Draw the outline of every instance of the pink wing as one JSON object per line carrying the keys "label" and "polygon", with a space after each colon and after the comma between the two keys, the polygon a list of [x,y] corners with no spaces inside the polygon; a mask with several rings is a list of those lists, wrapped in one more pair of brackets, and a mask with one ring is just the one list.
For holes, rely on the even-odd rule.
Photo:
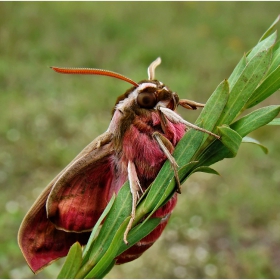
{"label": "pink wing", "polygon": [[28,264],[33,271],[36,272],[43,268],[56,259],[67,255],[68,251],[72,244],[78,241],[82,244],[86,244],[90,233],[87,232],[83,233],[70,233],[56,229],[53,223],[50,222],[47,218],[45,204],[48,194],[50,189],[46,189],[46,191],[41,195],[25,218],[21,226],[18,237],[18,241],[23,254]]}
{"label": "pink wing", "polygon": [[109,144],[107,144],[81,158],[76,161],[69,167],[62,174],[55,183],[48,197],[47,204],[47,213],[48,219],[54,223],[58,229],[62,229],[66,231],[82,232],[91,230],[94,225],[105,208],[109,201],[109,193],[113,177],[112,169],[112,165],[110,161],[110,156],[112,152]]}
{"label": "pink wing", "polygon": [[31,269],[35,272],[41,269],[57,258],[63,257],[67,254],[70,247],[74,242],[78,241],[82,244],[86,244],[92,228],[98,219],[108,202],[108,194],[110,189],[112,178],[112,171],[110,165],[110,157],[113,152],[110,142],[96,148],[96,140],[83,150],[47,187],[36,201],[24,219],[19,230],[18,241],[21,249]]}

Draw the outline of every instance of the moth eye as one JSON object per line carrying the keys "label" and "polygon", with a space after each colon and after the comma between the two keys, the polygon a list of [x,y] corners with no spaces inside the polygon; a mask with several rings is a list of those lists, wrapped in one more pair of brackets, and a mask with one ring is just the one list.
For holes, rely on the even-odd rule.
{"label": "moth eye", "polygon": [[139,106],[147,109],[151,109],[152,108],[156,105],[157,101],[156,97],[154,93],[142,92],[140,93],[139,93],[137,98],[137,102]]}

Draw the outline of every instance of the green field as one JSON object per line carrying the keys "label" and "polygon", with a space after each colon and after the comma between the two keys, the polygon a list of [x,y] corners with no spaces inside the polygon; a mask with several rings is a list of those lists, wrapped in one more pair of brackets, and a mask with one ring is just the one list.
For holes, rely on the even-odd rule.
{"label": "green field", "polygon": [[[97,76],[68,76],[54,73],[48,66],[103,68],[121,73],[136,81],[147,79],[147,66],[160,55],[163,63],[157,68],[156,77],[184,98],[205,102],[220,82],[229,76],[243,54],[252,48],[280,12],[280,2],[37,2],[0,2],[0,224],[0,278],[56,278],[63,260],[56,262],[37,275],[33,275],[26,263],[17,244],[17,232],[22,219],[36,198],[47,184],[63,168],[93,139],[107,129],[115,101],[130,85],[119,80]],[[267,155],[254,145],[242,144],[236,158],[223,161],[213,166],[222,176],[209,175],[200,173],[193,175],[183,187],[183,194],[179,196],[178,204],[161,238],[136,261],[113,268],[107,278],[280,278],[280,132],[278,126],[268,126],[251,134],[270,149]],[[180,109],[182,116],[189,121],[194,122],[199,113]],[[260,105],[280,104],[279,92]]]}

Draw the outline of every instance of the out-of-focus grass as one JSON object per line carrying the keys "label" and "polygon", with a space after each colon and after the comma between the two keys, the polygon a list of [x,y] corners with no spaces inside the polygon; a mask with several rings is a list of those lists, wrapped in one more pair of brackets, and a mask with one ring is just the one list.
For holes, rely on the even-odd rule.
{"label": "out-of-focus grass", "polygon": [[[47,183],[88,143],[107,128],[110,120],[110,112],[117,96],[123,93],[130,85],[120,81],[104,77],[69,76],[59,75],[51,71],[48,66],[96,67],[117,71],[137,81],[147,78],[146,68],[156,57],[161,56],[163,61],[155,76],[183,97],[204,103],[218,84],[229,75],[243,54],[253,46],[280,12],[279,2],[140,2],[136,3],[94,2],[58,2],[24,3],[0,2],[0,185],[0,278],[53,278],[57,275],[61,261],[52,265],[35,277],[28,268],[18,247],[16,238],[19,225],[26,212]],[[162,237],[138,260],[115,268],[109,273],[108,278],[280,278],[280,214],[279,129],[275,127],[265,127],[252,134],[269,148],[270,153],[265,155],[256,147],[244,143],[235,159],[216,164],[214,168],[221,173],[222,177],[195,173],[184,187],[175,211]],[[199,113],[180,110],[184,118],[193,122]],[[279,93],[266,100],[265,104],[279,104]]]}

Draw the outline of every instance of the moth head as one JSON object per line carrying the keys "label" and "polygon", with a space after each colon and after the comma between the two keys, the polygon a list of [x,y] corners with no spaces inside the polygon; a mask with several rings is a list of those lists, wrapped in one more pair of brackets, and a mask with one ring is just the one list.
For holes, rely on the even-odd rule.
{"label": "moth head", "polygon": [[118,97],[115,106],[116,109],[123,110],[126,106],[133,107],[138,107],[144,109],[151,110],[156,109],[160,106],[175,110],[179,102],[179,98],[177,94],[171,90],[161,82],[155,79],[155,70],[157,66],[161,63],[161,59],[157,58],[156,60],[152,62],[148,68],[148,80],[143,80],[137,83],[137,86],[135,86],[126,91],[124,94]]}
{"label": "moth head", "polygon": [[171,90],[161,82],[157,80],[153,79],[154,80],[146,80],[139,82],[139,86],[131,93],[135,98],[135,102],[140,108],[147,109],[157,109],[159,106],[168,108],[172,110],[175,110],[179,103],[179,98],[177,94]]}

